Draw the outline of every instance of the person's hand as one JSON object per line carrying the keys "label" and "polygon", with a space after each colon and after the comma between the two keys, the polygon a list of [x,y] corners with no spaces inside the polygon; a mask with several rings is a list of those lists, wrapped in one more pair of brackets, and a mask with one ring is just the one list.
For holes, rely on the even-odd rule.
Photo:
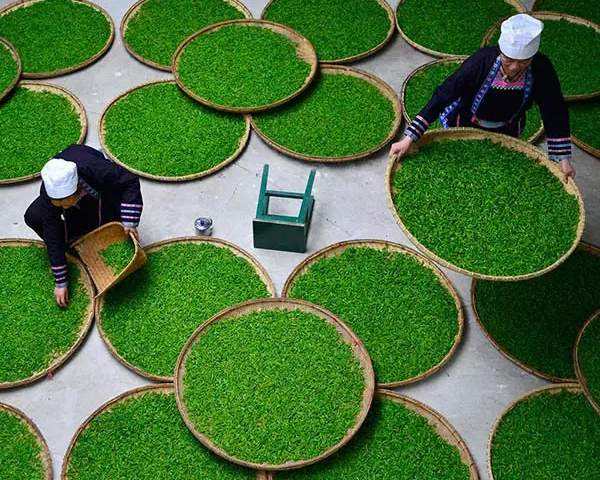
{"label": "person's hand", "polygon": [[567,159],[560,161],[560,167],[563,174],[564,174],[565,182],[570,178],[575,178],[576,173],[574,168],[571,164],[571,162]]}
{"label": "person's hand", "polygon": [[63,308],[67,307],[69,302],[68,293],[68,288],[66,287],[55,287],[54,293],[56,301],[59,307]]}
{"label": "person's hand", "polygon": [[395,143],[393,143],[390,149],[390,156],[395,157],[401,158],[407,153],[413,142],[411,138],[406,135],[403,139]]}
{"label": "person's hand", "polygon": [[136,227],[124,227],[125,233],[129,235],[130,233],[139,243],[139,234]]}

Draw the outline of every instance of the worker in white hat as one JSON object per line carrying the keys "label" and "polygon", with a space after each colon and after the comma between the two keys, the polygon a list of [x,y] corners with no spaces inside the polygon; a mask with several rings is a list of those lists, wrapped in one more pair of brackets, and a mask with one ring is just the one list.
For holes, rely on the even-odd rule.
{"label": "worker in white hat", "polygon": [[558,162],[566,180],[576,174],[571,162],[571,143],[568,111],[555,70],[547,57],[538,52],[543,28],[541,21],[527,14],[517,14],[502,22],[498,45],[482,48],[464,61],[457,71],[445,80],[435,91],[429,102],[406,128],[402,139],[391,146],[390,154],[402,157],[409,149],[412,143],[418,140],[438,117],[443,127],[473,127],[517,137],[524,131],[527,111],[535,102],[539,107],[547,138],[548,154],[551,160]]}
{"label": "worker in white hat", "polygon": [[68,271],[66,259],[66,251],[70,243],[103,224],[113,221],[121,221],[126,229],[137,236],[137,227],[142,213],[143,203],[138,177],[105,158],[101,152],[85,145],[72,145],[47,162],[41,171],[42,183],[39,196],[29,207],[24,216],[26,224],[36,232],[45,242],[55,280],[54,295],[59,306],[66,307],[68,303]]}

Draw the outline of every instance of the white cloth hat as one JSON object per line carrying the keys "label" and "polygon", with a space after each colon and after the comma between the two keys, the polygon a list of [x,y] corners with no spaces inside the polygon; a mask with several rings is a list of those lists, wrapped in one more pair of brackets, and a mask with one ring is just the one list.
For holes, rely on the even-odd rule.
{"label": "white cloth hat", "polygon": [[59,158],[53,158],[45,164],[41,171],[42,179],[48,196],[53,199],[62,199],[68,197],[76,192],[78,184],[78,176],[76,164]]}
{"label": "white cloth hat", "polygon": [[527,14],[517,14],[504,21],[501,26],[501,34],[499,40],[499,47],[502,53],[508,57],[519,60],[523,60],[531,58],[538,52],[540,44],[540,38],[544,27],[543,22]]}

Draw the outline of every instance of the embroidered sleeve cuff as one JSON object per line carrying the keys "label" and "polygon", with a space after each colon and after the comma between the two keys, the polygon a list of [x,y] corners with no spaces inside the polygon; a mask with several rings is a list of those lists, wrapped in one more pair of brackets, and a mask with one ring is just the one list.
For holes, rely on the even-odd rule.
{"label": "embroidered sleeve cuff", "polygon": [[143,206],[142,204],[137,204],[121,203],[121,218],[122,222],[126,227],[133,228],[137,227],[139,223],[142,212]]}
{"label": "embroidered sleeve cuff", "polygon": [[66,287],[68,283],[68,269],[66,264],[59,266],[51,266],[51,269],[54,276],[55,282],[55,287]]}
{"label": "embroidered sleeve cuff", "polygon": [[551,160],[555,162],[559,162],[563,160],[570,160],[572,153],[571,140],[569,136],[564,138],[548,138],[547,143],[548,155]]}
{"label": "embroidered sleeve cuff", "polygon": [[421,136],[425,133],[429,126],[429,124],[421,115],[417,115],[413,121],[407,127],[404,133],[407,136],[411,138],[415,141],[419,140]]}

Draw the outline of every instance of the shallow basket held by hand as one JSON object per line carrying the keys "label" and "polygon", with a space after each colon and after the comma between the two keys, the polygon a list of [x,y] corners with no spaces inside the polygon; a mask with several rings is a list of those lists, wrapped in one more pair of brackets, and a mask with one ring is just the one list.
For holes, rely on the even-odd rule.
{"label": "shallow basket held by hand", "polygon": [[[121,223],[116,222],[112,222],[102,226],[79,239],[72,245],[85,265],[97,289],[97,298],[110,288],[143,266],[147,260],[146,254],[132,234],[127,234]],[[132,241],[135,249],[135,253],[125,268],[117,274],[105,263],[102,257],[101,252],[111,245],[122,241],[126,239]]]}

